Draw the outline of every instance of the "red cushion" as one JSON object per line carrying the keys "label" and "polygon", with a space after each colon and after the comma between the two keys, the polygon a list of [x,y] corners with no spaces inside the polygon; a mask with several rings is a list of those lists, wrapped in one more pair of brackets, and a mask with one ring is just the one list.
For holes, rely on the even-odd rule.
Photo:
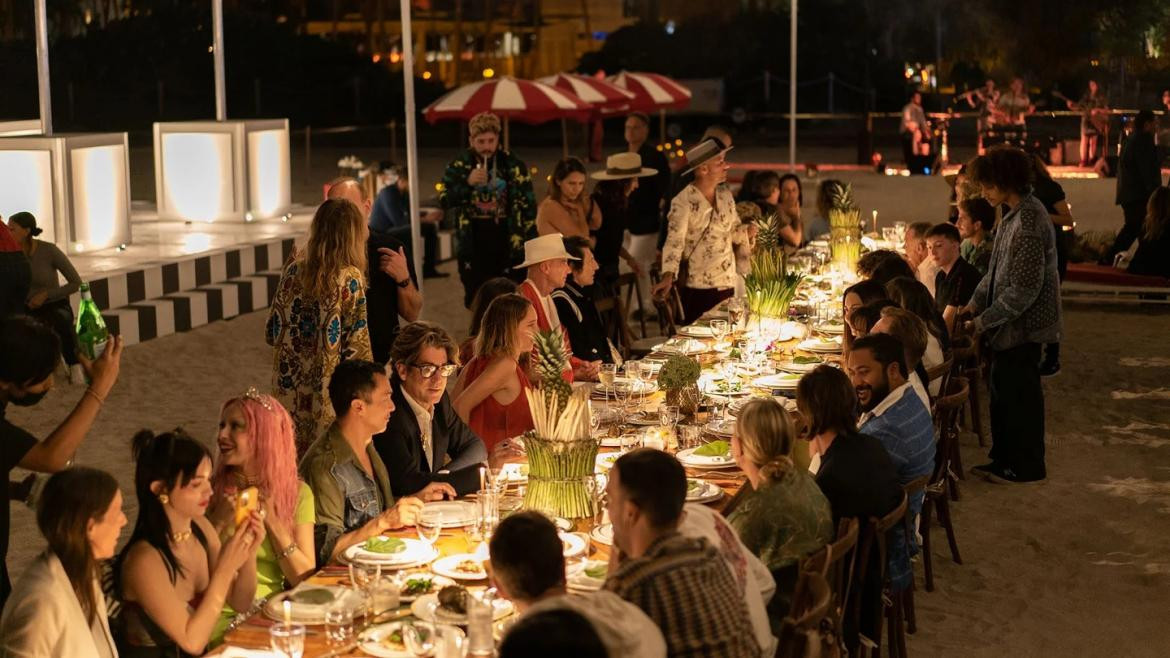
{"label": "red cushion", "polygon": [[1157,276],[1130,274],[1123,270],[1104,265],[1085,263],[1069,263],[1065,280],[1076,282],[1116,286],[1161,287],[1170,287],[1170,280]]}

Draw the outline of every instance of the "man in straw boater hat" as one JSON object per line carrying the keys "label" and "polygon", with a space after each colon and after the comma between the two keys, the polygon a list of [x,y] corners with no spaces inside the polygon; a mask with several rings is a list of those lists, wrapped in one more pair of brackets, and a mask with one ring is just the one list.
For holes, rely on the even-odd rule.
{"label": "man in straw boater hat", "polygon": [[478,288],[490,278],[510,275],[510,269],[522,259],[524,241],[536,235],[535,217],[536,207],[530,172],[527,166],[510,152],[500,147],[499,138],[501,127],[499,117],[484,111],[469,121],[470,147],[449,164],[444,173],[438,201],[455,223],[460,277],[464,287],[464,303],[468,309]]}
{"label": "man in straw boater hat", "polygon": [[693,323],[704,313],[733,295],[736,277],[734,246],[749,242],[751,226],[740,222],[733,196],[724,184],[728,167],[724,159],[728,148],[718,138],[708,138],[687,152],[688,171],[694,173],[694,180],[673,198],[668,218],[668,231],[662,254],[662,278],[652,291],[655,296],[665,295],[672,285],[677,286],[683,309],[685,324]]}
{"label": "man in straw boater hat", "polygon": [[[516,292],[532,302],[537,314],[538,328],[543,331],[557,330],[561,332],[567,352],[571,354],[571,347],[564,333],[555,304],[551,296],[554,291],[563,287],[571,270],[568,262],[580,260],[565,249],[563,234],[553,233],[528,240],[524,245],[525,259],[516,269],[526,269],[526,277]],[[601,361],[585,361],[571,355],[570,360],[571,370],[566,371],[566,379],[571,382],[575,379],[596,381]]]}

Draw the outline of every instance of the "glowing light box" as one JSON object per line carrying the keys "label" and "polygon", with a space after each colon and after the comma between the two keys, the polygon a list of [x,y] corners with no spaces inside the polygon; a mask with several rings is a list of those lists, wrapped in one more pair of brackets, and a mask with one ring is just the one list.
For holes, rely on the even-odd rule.
{"label": "glowing light box", "polygon": [[94,133],[0,138],[0,181],[4,181],[4,188],[0,196],[0,215],[7,217],[16,212],[25,211],[33,213],[44,232],[39,238],[55,243],[68,253],[75,254],[128,244],[131,240],[128,142],[127,133]]}
{"label": "glowing light box", "polygon": [[288,212],[291,202],[289,129],[287,119],[186,122],[162,122],[154,124],[155,175],[159,219],[210,223],[218,221],[248,221],[281,216]]}

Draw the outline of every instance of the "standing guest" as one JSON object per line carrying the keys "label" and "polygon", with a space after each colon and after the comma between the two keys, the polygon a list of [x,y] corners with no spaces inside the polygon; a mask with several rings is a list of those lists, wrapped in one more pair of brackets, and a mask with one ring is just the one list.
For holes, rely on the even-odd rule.
{"label": "standing guest", "polygon": [[[616,294],[616,282],[620,273],[619,257],[639,279],[639,285],[645,294],[647,287],[640,280],[645,273],[644,266],[629,250],[633,248],[632,238],[628,247],[624,245],[625,236],[635,220],[635,214],[642,211],[634,206],[635,194],[646,185],[654,184],[660,178],[655,170],[642,166],[642,160],[637,153],[618,153],[607,158],[606,169],[592,173],[591,177],[598,181],[591,198],[601,213],[603,220],[601,226],[590,233],[594,243],[594,252],[600,268],[599,281],[603,289]],[[649,245],[649,260],[654,258],[654,238],[641,240],[643,250]],[[640,182],[639,178],[648,178],[647,183]],[[655,208],[655,217],[661,212]]]}
{"label": "standing guest", "polygon": [[1170,278],[1170,188],[1160,187],[1151,194],[1147,207],[1147,213],[1143,232],[1139,239],[1139,246],[1126,271],[1136,274],[1160,276]]}
{"label": "standing guest", "polygon": [[877,321],[872,323],[868,329],[866,334],[887,334],[897,339],[903,346],[906,367],[908,374],[907,381],[929,411],[931,407],[930,395],[940,393],[941,379],[932,385],[929,394],[926,387],[929,376],[922,362],[926,350],[928,335],[925,323],[914,314],[896,306],[891,305],[881,308]]}
{"label": "standing guest", "polygon": [[[654,172],[650,178],[640,183],[629,195],[627,236],[623,245],[634,261],[638,263],[638,268],[630,267],[636,273],[640,293],[643,298],[647,297],[650,286],[649,273],[657,258],[660,231],[664,225],[664,207],[669,204],[671,187],[671,168],[664,154],[649,141],[650,119],[645,113],[635,112],[626,116],[624,137],[627,143],[627,152],[639,155],[644,172],[648,169]],[[630,162],[627,167],[632,170],[634,165]],[[611,167],[607,159],[607,170]],[[607,217],[603,207],[603,217]]]}
{"label": "standing guest", "polygon": [[915,272],[901,254],[891,250],[877,250],[863,255],[859,258],[857,268],[859,277],[872,280],[884,286],[886,282],[897,276],[915,277]]}
{"label": "standing guest", "polygon": [[845,185],[842,181],[834,179],[827,179],[820,182],[817,189],[816,204],[816,215],[804,222],[803,245],[807,243],[829,233],[831,229],[828,217],[833,202],[833,198]]}
{"label": "standing guest", "polygon": [[30,287],[31,277],[29,262],[22,249],[19,241],[13,234],[8,225],[0,220],[0,320],[12,315],[24,312]]}
{"label": "standing guest", "polygon": [[905,254],[907,262],[915,272],[915,277],[925,286],[932,298],[935,294],[934,287],[935,279],[938,271],[937,266],[930,260],[925,236],[932,226],[929,222],[914,222],[907,227],[905,237]]}
{"label": "standing guest", "polygon": [[560,323],[570,343],[572,355],[583,362],[613,363],[615,349],[609,339],[606,328],[594,303],[592,293],[598,266],[587,239],[579,237],[565,237],[564,242],[565,251],[574,259],[570,261],[571,274],[564,286],[551,293]]}
{"label": "standing guest", "polygon": [[[341,363],[334,371],[328,383],[328,392],[336,417],[325,433],[310,446],[300,464],[301,477],[313,491],[315,502],[314,544],[317,550],[317,563],[322,565],[334,560],[347,548],[388,531],[414,524],[423,502],[418,498],[410,496],[395,499],[385,466],[373,444],[374,435],[384,431],[395,408],[391,395],[391,388],[383,366],[364,360],[352,360]],[[426,487],[420,494],[429,498],[432,490],[450,488],[444,482]]]}
{"label": "standing guest", "polygon": [[491,302],[501,295],[517,292],[518,284],[510,278],[504,277],[496,277],[485,282],[477,292],[471,308],[472,314],[468,337],[460,346],[460,363],[466,364],[475,356],[475,341],[480,331],[483,319]]}
{"label": "standing guest", "polygon": [[[112,336],[103,354],[91,364],[82,359],[82,364],[91,382],[68,416],[47,438],[39,442],[33,435],[9,421],[5,416],[9,404],[25,407],[37,405],[53,387],[53,374],[61,357],[59,341],[50,328],[26,316],[14,316],[0,320],[0,396],[0,465],[5,480],[16,466],[33,471],[52,473],[66,468],[89,431],[118,377],[123,344],[120,337]],[[5,562],[9,538],[9,486],[0,486],[4,493],[0,506],[0,607],[6,599],[11,589]]]}
{"label": "standing guest", "polygon": [[[1063,188],[1051,176],[1041,157],[1034,153],[1029,155],[1033,164],[1034,176],[1033,195],[1043,204],[1052,222],[1056,247],[1059,282],[1063,282],[1067,269],[1068,253],[1073,236],[1074,221]],[[1060,372],[1060,342],[1044,344],[1043,354],[1040,371],[1042,377],[1052,377]],[[1091,82],[1091,88],[1096,84]]]}
{"label": "standing guest", "polygon": [[624,455],[615,462],[606,486],[609,516],[613,524],[614,542],[605,589],[636,605],[655,622],[663,633],[669,656],[700,655],[734,658],[760,655],[760,648],[753,636],[744,602],[731,573],[714,548],[706,540],[685,537],[678,532],[686,493],[686,476],[680,463],[667,453],[651,449],[639,449]]}
{"label": "standing guest", "polygon": [[123,634],[118,654],[133,657],[202,655],[213,634],[225,603],[238,611],[251,609],[257,582],[256,551],[266,536],[260,513],[252,511],[223,543],[205,512],[212,498],[212,460],[207,448],[180,429],[157,435],[145,429],[134,436],[135,486],[139,509],[135,527],[115,571],[120,581],[123,604],[121,619]]}
{"label": "standing guest", "polygon": [[992,228],[995,224],[995,210],[983,197],[972,197],[960,201],[956,226],[959,230],[962,240],[960,247],[960,254],[963,260],[971,264],[983,275],[987,273],[991,255],[992,243]]}
{"label": "standing guest", "polygon": [[926,237],[931,260],[940,269],[936,275],[934,300],[936,308],[942,315],[948,334],[953,330],[955,319],[958,309],[965,307],[983,274],[960,256],[960,248],[961,238],[959,230],[953,224],[943,222],[934,226],[927,233]]}
{"label": "standing guest", "polygon": [[387,468],[392,491],[395,496],[420,495],[433,483],[446,483],[448,487],[433,487],[431,491],[439,500],[445,494],[452,498],[475,492],[478,488],[479,467],[488,457],[484,444],[457,415],[446,390],[448,379],[459,367],[457,348],[453,338],[438,324],[418,320],[403,327],[391,350],[393,401],[395,408],[385,430],[373,437],[374,446]]}
{"label": "standing guest", "polygon": [[529,300],[518,294],[506,294],[497,298],[489,305],[476,341],[475,357],[465,365],[452,393],[456,413],[484,443],[489,453],[534,427],[525,391],[530,387],[529,379],[519,360],[533,350],[533,336],[538,329],[536,309]]}
{"label": "standing guest", "polygon": [[[539,330],[544,332],[562,330],[561,323],[552,296],[553,292],[564,287],[571,269],[569,263],[578,259],[566,251],[563,236],[553,232],[525,242],[525,260],[517,268],[526,270],[526,277],[519,287],[517,292],[531,302],[537,313]],[[566,350],[570,351],[570,361],[566,376],[566,380],[596,381],[600,361],[586,361],[572,354],[568,336],[562,336],[565,342]]]}
{"label": "standing guest", "polygon": [[[371,235],[388,233],[392,232],[411,236],[409,188],[409,177],[408,170],[401,166],[390,167],[387,183],[378,194],[371,209],[369,222]],[[438,255],[438,228],[442,218],[442,211],[433,208],[420,215],[420,236],[424,244],[423,271],[424,278],[443,278],[449,275],[437,269]],[[406,237],[402,240],[409,243],[413,237]]]}
{"label": "standing guest", "polygon": [[[385,363],[389,354],[389,348],[398,330],[400,317],[408,322],[418,319],[422,306],[421,294],[417,287],[413,261],[403,242],[393,234],[371,231],[367,235],[365,246],[369,268],[367,272],[365,306],[371,350],[375,362]],[[365,187],[352,178],[342,177],[329,184],[329,199],[344,199],[353,203],[367,219],[372,209]]]}
{"label": "standing guest", "polygon": [[498,116],[484,111],[469,121],[470,147],[447,166],[442,179],[439,202],[456,226],[457,248],[460,276],[464,289],[464,306],[469,308],[477,290],[487,280],[497,276],[507,276],[511,267],[521,260],[524,241],[536,235],[536,205],[529,168],[511,152],[500,148],[499,139],[501,125]]}
{"label": "standing guest", "polygon": [[[298,478],[293,424],[290,415],[276,399],[251,388],[241,396],[227,400],[221,408],[217,441],[219,460],[212,477],[213,497],[208,514],[224,542],[235,532],[234,512],[238,494],[251,486],[258,490],[266,536],[256,552],[257,577],[255,598],[264,598],[298,584],[312,574],[317,564],[313,531],[315,519],[313,491]],[[226,604],[214,636],[219,637],[239,611]]]}
{"label": "standing guest", "polygon": [[1086,91],[1078,101],[1065,99],[1068,109],[1081,112],[1080,167],[1092,167],[1098,158],[1100,151],[1100,137],[1102,132],[1107,132],[1109,117],[1108,101],[1100,92],[1098,83],[1094,80],[1089,80]]}
{"label": "standing guest", "polygon": [[778,589],[767,606],[773,634],[779,635],[782,620],[789,612],[801,561],[835,538],[835,528],[829,503],[808,472],[795,466],[792,456],[796,435],[787,412],[772,399],[749,401],[739,413],[731,444],[731,454],[746,476],[751,490],[738,499],[738,503],[728,517],[728,521],[744,543],[771,571]]}
{"label": "standing guest", "polygon": [[48,479],[41,494],[37,512],[37,524],[48,546],[24,571],[0,617],[0,654],[14,657],[57,656],[115,658],[118,654],[108,623],[106,604],[100,585],[99,562],[114,557],[117,541],[127,520],[123,513],[122,496],[115,478],[104,471],[83,467],[75,467],[59,472]]}
{"label": "standing guest", "polygon": [[[676,166],[679,170],[672,177],[670,189],[666,198],[666,211],[669,216],[671,201],[689,185],[695,181],[696,168],[689,159],[690,151],[688,151]],[[700,145],[711,139],[717,140],[728,152],[733,146],[732,138],[728,129],[717,124],[708,127],[695,145]],[[668,215],[666,221],[662,222],[657,240],[658,258],[660,262],[670,226]],[[726,181],[719,185],[723,188],[728,188]]]}
{"label": "standing guest", "polygon": [[749,240],[749,228],[739,221],[732,195],[722,184],[726,179],[728,166],[725,161],[726,148],[716,139],[708,139],[690,151],[688,161],[695,174],[694,182],[688,185],[673,199],[670,212],[668,237],[663,247],[662,278],[652,291],[656,297],[662,297],[677,282],[684,315],[683,324],[692,324],[703,314],[733,294],[735,282],[735,265],[734,246]]}
{"label": "standing guest", "polygon": [[557,162],[550,180],[548,195],[537,207],[536,225],[538,234],[543,235],[559,233],[565,236],[576,236],[588,238],[591,231],[597,230],[602,224],[602,214],[590,195],[585,193],[586,171],[584,164],[578,158],[570,157]]}
{"label": "standing guest", "polygon": [[[883,517],[899,505],[903,496],[896,469],[886,449],[878,439],[859,432],[857,425],[857,396],[848,376],[838,368],[822,365],[802,377],[797,388],[797,407],[806,424],[816,481],[831,505],[835,526],[844,518],[858,518],[864,523],[866,519]],[[882,583],[877,577],[880,564],[876,551],[871,553],[870,578],[854,596],[861,595],[861,610],[873,611],[882,594]],[[858,646],[859,631],[871,638],[880,621],[871,614],[860,619],[860,626],[850,614],[844,620],[844,633],[847,647],[854,651]]]}
{"label": "standing guest", "polygon": [[[9,229],[19,242],[30,266],[31,280],[26,306],[29,314],[52,328],[60,340],[65,363],[69,367],[71,384],[82,384],[86,381],[78,357],[73,311],[68,297],[78,291],[82,282],[81,278],[67,256],[55,244],[35,238],[44,231],[38,227],[34,216],[26,212],[18,212],[9,217]],[[64,276],[66,283],[60,286],[59,276]]]}
{"label": "standing guest", "polygon": [[327,200],[317,210],[312,220],[307,246],[284,269],[272,303],[266,329],[266,342],[273,347],[273,387],[276,397],[291,414],[296,432],[297,455],[301,455],[333,420],[333,410],[327,403],[327,386],[334,369],[344,360],[372,358],[370,336],[367,328],[365,283],[367,224],[357,206],[347,200]]}
{"label": "standing guest", "polygon": [[886,289],[889,299],[902,308],[918,316],[925,324],[928,332],[926,352],[923,358],[923,364],[926,369],[933,369],[945,360],[945,347],[950,345],[949,333],[941,313],[936,309],[934,300],[920,282],[904,277],[897,277],[886,284]]}
{"label": "standing guest", "polygon": [[1112,264],[1116,254],[1126,251],[1141,234],[1147,203],[1152,192],[1162,184],[1160,166],[1153,135],[1157,129],[1157,118],[1148,110],[1141,110],[1134,120],[1132,133],[1123,145],[1118,164],[1116,195],[1116,204],[1121,206],[1124,214],[1124,225],[1118,233],[1108,256],[1108,264]]}
{"label": "standing guest", "polygon": [[570,596],[567,590],[563,545],[557,529],[547,517],[537,512],[523,511],[512,515],[503,520],[490,539],[491,581],[504,597],[513,602],[522,621],[532,615],[557,610],[569,610],[581,614],[594,629],[610,655],[634,658],[661,658],[666,656],[666,645],[661,632],[655,624],[641,609],[610,591],[604,590]]}
{"label": "standing guest", "polygon": [[846,352],[850,349],[853,341],[856,337],[852,329],[851,317],[858,309],[868,304],[879,300],[886,299],[886,292],[883,285],[873,280],[864,279],[846,288],[842,298],[843,306],[843,316],[845,327],[843,338],[843,347]]}
{"label": "standing guest", "polygon": [[975,315],[965,328],[985,334],[992,351],[989,383],[992,437],[991,462],[974,469],[994,481],[1027,482],[1046,478],[1044,458],[1044,400],[1039,371],[1040,344],[1059,341],[1062,330],[1059,281],[1052,225],[1040,201],[1029,192],[1032,170],[1026,154],[1018,149],[995,149],[971,162],[972,180],[982,188],[983,196],[994,206],[1005,204],[1009,207],[998,227],[988,274],[982,279],[965,311]]}

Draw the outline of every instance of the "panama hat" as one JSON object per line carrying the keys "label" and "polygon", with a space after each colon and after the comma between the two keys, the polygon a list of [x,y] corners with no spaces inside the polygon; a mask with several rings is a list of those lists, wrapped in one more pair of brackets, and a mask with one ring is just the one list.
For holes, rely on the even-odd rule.
{"label": "panama hat", "polygon": [[733,149],[725,145],[720,139],[713,137],[709,137],[698,144],[686,152],[686,158],[688,165],[687,169],[683,172],[684,175],[693,171],[712,159]]}
{"label": "panama hat", "polygon": [[569,254],[564,247],[563,236],[560,232],[537,237],[526,241],[524,245],[525,259],[523,263],[517,265],[515,269],[523,269],[550,260],[563,259],[576,261],[580,259]]}
{"label": "panama hat", "polygon": [[616,180],[650,176],[658,173],[656,169],[643,167],[640,155],[636,153],[624,152],[608,156],[606,162],[606,169],[592,173],[591,178],[598,180]]}

